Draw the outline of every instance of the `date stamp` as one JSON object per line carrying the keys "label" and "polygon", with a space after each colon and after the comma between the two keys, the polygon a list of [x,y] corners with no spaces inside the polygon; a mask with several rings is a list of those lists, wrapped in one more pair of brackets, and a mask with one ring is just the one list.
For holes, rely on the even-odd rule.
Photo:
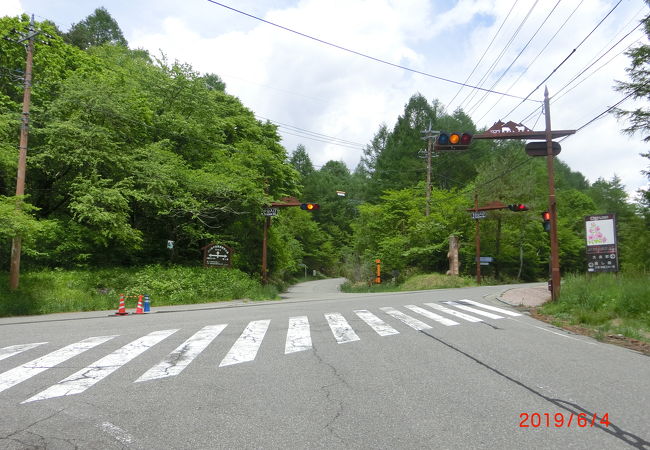
{"label": "date stamp", "polygon": [[568,414],[559,412],[554,414],[548,413],[524,413],[519,414],[520,421],[519,428],[538,428],[543,427],[547,428],[578,427],[582,428],[591,427],[597,425],[609,427],[609,413],[600,414],[596,413],[592,415],[585,413],[576,414],[572,413]]}

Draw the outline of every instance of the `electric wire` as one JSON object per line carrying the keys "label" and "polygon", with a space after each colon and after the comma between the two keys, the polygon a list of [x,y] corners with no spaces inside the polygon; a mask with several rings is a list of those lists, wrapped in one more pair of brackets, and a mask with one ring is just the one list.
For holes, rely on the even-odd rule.
{"label": "electric wire", "polygon": [[[617,107],[629,98],[635,94],[632,92],[615,104],[609,107],[605,110],[576,129],[576,134],[583,129],[599,119]],[[571,136],[571,135],[562,138],[557,142],[562,142]]]}
{"label": "electric wire", "polygon": [[[518,60],[542,28],[546,23],[562,0],[558,0],[551,10],[527,42],[522,48],[510,64],[500,75],[494,82],[490,88],[493,89],[504,77]],[[472,108],[468,110],[468,114],[472,114],[473,112],[477,110],[484,101],[488,94],[484,94]]]}
{"label": "electric wire", "polygon": [[[600,26],[612,13],[621,3],[624,0],[619,0],[614,6],[599,22],[579,44],[552,70],[550,74],[535,87],[525,98],[527,99],[549,79],[550,79],[565,62],[575,54],[575,53],[582,45]],[[506,118],[511,114],[523,104],[525,100],[522,101],[505,115]]]}
{"label": "electric wire", "polygon": [[[490,74],[492,74],[496,66],[500,61],[523,27],[535,8],[539,1],[540,0],[535,0],[535,2],[529,10],[524,18],[510,38],[501,52],[493,62],[484,74],[479,81],[478,85],[483,86]],[[467,101],[467,104],[471,103],[478,93],[477,91],[471,91],[460,104],[461,109]]]}
{"label": "electric wire", "polygon": [[[463,83],[467,83],[485,57],[488,51],[494,42],[496,38],[499,34],[517,4],[519,0],[515,0],[513,4],[505,18],[492,38],[490,42],[483,52],[483,53],[468,76]],[[460,93],[465,86],[461,86],[458,90],[454,96],[447,104],[448,108],[450,106]]]}
{"label": "electric wire", "polygon": [[[508,88],[507,90],[510,91],[536,62],[542,54],[555,39],[557,36],[566,25],[574,14],[582,4],[584,0],[581,0],[578,4],[546,43],[544,46],[530,62]],[[500,103],[501,99],[500,97],[484,114],[481,118],[476,121],[478,123],[490,112]]]}
{"label": "electric wire", "polygon": [[485,91],[504,96],[520,99],[524,101],[540,101],[538,100],[529,100],[529,98],[523,100],[523,97],[503,92],[493,91],[480,87],[467,84],[414,69],[398,64],[394,63],[333,43],[324,40],[292,29],[275,23],[237,9],[214,0],[205,0],[210,3],[230,10],[256,20],[300,36],[317,42],[370,60],[431,78],[450,83],[470,88],[476,90]]}
{"label": "electric wire", "polygon": [[363,144],[353,141],[339,138],[320,133],[315,132],[298,127],[288,124],[273,120],[257,114],[254,115],[259,119],[267,120],[281,127],[287,128],[291,131],[293,131],[315,136],[315,137],[322,138],[335,142],[364,148],[366,144]]}

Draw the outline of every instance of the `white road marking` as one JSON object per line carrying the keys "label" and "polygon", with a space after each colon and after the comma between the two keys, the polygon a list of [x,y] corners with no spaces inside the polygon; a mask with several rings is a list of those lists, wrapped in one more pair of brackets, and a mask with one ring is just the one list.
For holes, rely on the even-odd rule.
{"label": "white road marking", "polygon": [[312,343],[310,333],[310,328],[307,316],[301,316],[297,317],[293,317],[289,318],[289,323],[287,333],[285,348],[285,354],[287,354],[302,351],[312,348]]}
{"label": "white road marking", "polygon": [[168,377],[175,376],[181,373],[225,328],[228,324],[222,324],[204,327],[188,339],[171,353],[162,361],[158,364],[150,369],[134,382],[139,382]]}
{"label": "white road marking", "polygon": [[399,332],[373,314],[367,310],[355,310],[354,312],[365,322],[374,330],[381,336],[386,336],[390,335],[399,334]]}
{"label": "white road marking", "polygon": [[155,331],[126,345],[47,389],[20,403],[24,403],[69,395],[79,394],[103,379],[154,345],[163,340],[178,330],[173,329],[165,330]]}
{"label": "white road marking", "polygon": [[446,303],[460,309],[471,312],[480,315],[494,319],[501,319],[504,317],[474,308],[458,303],[454,301],[447,301],[449,302],[444,302]]}
{"label": "white road marking", "polygon": [[523,314],[496,307],[489,305],[483,304],[479,302],[473,301],[474,300],[463,299],[458,301],[471,304],[485,309],[486,309],[504,314],[515,317],[520,316]]}
{"label": "white road marking", "polygon": [[411,310],[428,318],[438,322],[446,326],[460,325],[459,323],[454,321],[450,319],[445,318],[437,314],[431,312],[420,307],[413,305],[405,305],[405,307]]}
{"label": "white road marking", "polygon": [[325,316],[334,336],[339,344],[351,342],[360,340],[360,339],[343,316],[339,313],[327,313]]}
{"label": "white road marking", "polygon": [[431,329],[431,326],[421,321],[399,311],[391,307],[382,307],[381,310],[395,318],[401,321],[412,328],[419,331],[425,329]]}
{"label": "white road marking", "polygon": [[432,303],[425,303],[425,305],[432,308],[460,318],[470,322],[483,322],[483,320],[479,318],[456,311],[438,304]]}
{"label": "white road marking", "polygon": [[2,360],[23,352],[47,343],[48,342],[38,342],[40,343],[22,344],[16,345],[0,348],[0,360]]}
{"label": "white road marking", "polygon": [[0,374],[0,392],[5,390],[36,375],[92,348],[117,336],[101,336],[88,338],[76,343],[72,344],[50,353],[42,357]]}
{"label": "white road marking", "polygon": [[246,362],[254,360],[270,323],[270,320],[251,321],[222,361],[219,366],[220,367]]}
{"label": "white road marking", "polygon": [[133,443],[133,437],[123,429],[109,422],[103,422],[99,427],[117,440],[123,444],[128,446]]}

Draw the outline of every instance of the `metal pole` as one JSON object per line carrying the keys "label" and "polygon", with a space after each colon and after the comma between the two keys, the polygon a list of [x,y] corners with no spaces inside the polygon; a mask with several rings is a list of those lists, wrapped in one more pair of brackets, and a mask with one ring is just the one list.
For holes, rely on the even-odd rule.
{"label": "metal pole", "polygon": [[[480,257],[480,232],[479,219],[475,219],[476,225],[475,235],[476,243],[476,280],[477,284],[481,285],[481,280]],[[478,212],[478,193],[475,193],[475,212]]]}
{"label": "metal pole", "polygon": [[[23,196],[24,192],[29,125],[30,104],[33,60],[34,40],[34,20],[32,15],[32,20],[30,24],[30,38],[28,39],[26,64],[24,84],[24,92],[21,130],[20,134],[19,153],[16,187],[16,196]],[[20,264],[22,241],[21,236],[18,235],[13,238],[12,243],[10,269],[10,290],[16,290],[19,285]],[[21,200],[17,200],[17,210],[22,209]]]}
{"label": "metal pole", "polygon": [[263,238],[262,261],[262,283],[266,285],[268,281],[267,276],[267,236],[268,230],[271,224],[271,216],[266,216],[265,218],[263,234]]}
{"label": "metal pole", "polygon": [[547,160],[547,165],[549,189],[549,207],[551,226],[550,234],[551,268],[551,293],[553,302],[559,299],[560,293],[560,285],[561,279],[559,261],[559,248],[557,232],[557,210],[554,181],[554,158],[552,146],[551,120],[550,113],[550,105],[547,86],[545,87],[544,98],[544,104],[546,128]]}

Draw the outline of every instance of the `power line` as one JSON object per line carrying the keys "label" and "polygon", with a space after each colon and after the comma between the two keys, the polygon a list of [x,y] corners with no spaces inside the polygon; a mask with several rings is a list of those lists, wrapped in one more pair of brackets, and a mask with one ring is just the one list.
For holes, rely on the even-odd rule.
{"label": "power line", "polygon": [[[635,93],[630,93],[618,102],[612,106],[608,107],[607,109],[590,120],[578,128],[576,129],[576,133],[580,131],[586,127],[602,117],[622,103],[633,95]],[[557,142],[561,142],[571,136],[566,136]]]}
{"label": "power line", "polygon": [[[464,83],[467,83],[476,70],[480,64],[502,29],[510,15],[514,9],[519,0],[516,0],[513,4],[505,18],[492,38],[490,42],[483,52],[483,53],[471,72],[465,80]],[[451,100],[447,103],[448,108],[460,93],[464,86],[461,86]]]}
{"label": "power line", "polygon": [[[517,36],[532,13],[537,4],[539,0],[535,0],[535,2],[510,38],[501,52],[487,70],[480,80],[478,85],[482,85],[486,81],[488,76],[493,72],[495,67],[504,55],[507,50],[514,41]],[[475,97],[478,93],[475,91],[470,93],[469,93],[461,103],[460,106],[462,106],[465,102],[470,103]]]}
{"label": "power line", "polygon": [[[542,28],[546,23],[561,2],[563,0],[558,0],[552,9],[547,15],[535,32],[508,67],[495,82],[493,86],[497,84],[506,74],[512,67]],[[536,60],[536,58],[528,64],[528,65],[520,74],[517,79],[513,82],[507,90],[511,90]],[[503,97],[499,97],[496,102],[491,106],[477,122],[480,122],[500,101]],[[475,112],[483,102],[485,95],[481,99],[474,107]]]}
{"label": "power line", "polygon": [[[553,75],[577,50],[595,31],[604,21],[620,4],[623,0],[619,0],[614,6],[600,21],[582,41],[565,57],[563,61],[554,68],[549,75],[536,86],[525,98],[526,100]],[[511,114],[523,104],[525,100],[522,101],[505,115],[506,118]]]}
{"label": "power line", "polygon": [[281,127],[287,128],[291,131],[312,135],[318,138],[321,138],[333,141],[333,143],[337,143],[363,148],[365,148],[365,144],[363,144],[356,142],[327,135],[325,134],[315,132],[298,127],[288,124],[284,123],[255,114],[256,117],[260,119],[267,120]]}
{"label": "power line", "polygon": [[504,96],[520,99],[524,101],[537,101],[506,93],[487,89],[467,84],[457,81],[420,71],[394,63],[354,50],[332,43],[292,29],[269,21],[251,14],[213,0],[207,0],[208,2],[222,7],[254,19],[281,29],[312,40],[367,59],[414,73],[439,80],[473,89],[492,93]]}

